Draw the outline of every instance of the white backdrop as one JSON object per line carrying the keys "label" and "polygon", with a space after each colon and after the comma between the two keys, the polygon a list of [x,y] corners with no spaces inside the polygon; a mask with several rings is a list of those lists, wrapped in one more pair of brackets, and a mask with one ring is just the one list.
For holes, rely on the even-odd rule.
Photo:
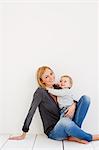
{"label": "white backdrop", "polygon": [[[99,128],[98,125],[99,115],[98,108],[98,72],[97,39],[97,4],[93,2],[89,1],[85,2],[85,1],[79,2],[75,1],[59,2],[56,1],[52,2],[47,2],[41,1],[37,2],[27,1],[22,0],[21,2],[10,2],[0,3],[0,20],[2,21],[1,28],[1,33],[0,38],[1,43],[0,60],[0,101],[0,133],[20,133],[23,125],[24,120],[26,116],[33,97],[33,93],[37,87],[36,78],[35,74],[38,67],[45,65],[50,67],[55,71],[57,81],[62,74],[68,74],[73,78],[74,82],[74,86],[81,94],[85,94],[90,96],[91,100],[91,105],[83,125],[83,129],[92,133],[96,133]],[[43,133],[42,123],[38,111],[36,112],[30,127],[30,133]]]}

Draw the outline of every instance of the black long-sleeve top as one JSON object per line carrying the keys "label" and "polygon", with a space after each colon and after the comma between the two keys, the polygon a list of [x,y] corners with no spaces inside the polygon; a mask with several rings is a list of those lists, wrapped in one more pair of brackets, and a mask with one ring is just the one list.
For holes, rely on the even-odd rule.
{"label": "black long-sleeve top", "polygon": [[43,123],[44,132],[47,136],[48,134],[54,127],[58,121],[60,117],[58,104],[55,101],[47,91],[48,90],[42,89],[44,88],[39,87],[35,92],[33,96],[33,99],[29,110],[25,120],[24,122],[23,129],[22,127],[23,132],[28,132],[30,124],[32,120],[32,119],[37,107],[39,108],[40,115]]}

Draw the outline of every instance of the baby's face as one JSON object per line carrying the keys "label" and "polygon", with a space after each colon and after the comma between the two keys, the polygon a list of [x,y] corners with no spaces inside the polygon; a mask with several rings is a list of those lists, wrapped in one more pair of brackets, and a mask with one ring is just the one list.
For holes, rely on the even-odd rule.
{"label": "baby's face", "polygon": [[71,87],[70,79],[67,77],[62,77],[59,84],[61,88],[67,88]]}

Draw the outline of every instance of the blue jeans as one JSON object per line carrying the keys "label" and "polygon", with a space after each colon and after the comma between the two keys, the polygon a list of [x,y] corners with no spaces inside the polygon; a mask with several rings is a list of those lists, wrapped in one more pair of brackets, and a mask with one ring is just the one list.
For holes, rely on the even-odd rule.
{"label": "blue jeans", "polygon": [[78,103],[77,101],[77,105],[74,117],[73,116],[73,120],[69,119],[71,118],[65,117],[60,118],[60,119],[55,126],[50,132],[48,135],[49,138],[56,140],[62,140],[66,139],[70,136],[71,136],[81,139],[89,141],[92,141],[92,135],[88,133],[87,133],[81,129],[81,126],[84,119],[88,110],[90,103],[90,98],[84,95],[84,97],[83,95],[80,99]]}

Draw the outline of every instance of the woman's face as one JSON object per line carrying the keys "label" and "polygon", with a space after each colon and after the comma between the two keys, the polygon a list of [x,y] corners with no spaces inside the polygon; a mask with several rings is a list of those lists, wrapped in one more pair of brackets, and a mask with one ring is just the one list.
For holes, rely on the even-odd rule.
{"label": "woman's face", "polygon": [[55,80],[55,76],[53,72],[49,69],[45,69],[45,71],[43,75],[42,76],[42,81],[45,85],[47,87],[53,87]]}

